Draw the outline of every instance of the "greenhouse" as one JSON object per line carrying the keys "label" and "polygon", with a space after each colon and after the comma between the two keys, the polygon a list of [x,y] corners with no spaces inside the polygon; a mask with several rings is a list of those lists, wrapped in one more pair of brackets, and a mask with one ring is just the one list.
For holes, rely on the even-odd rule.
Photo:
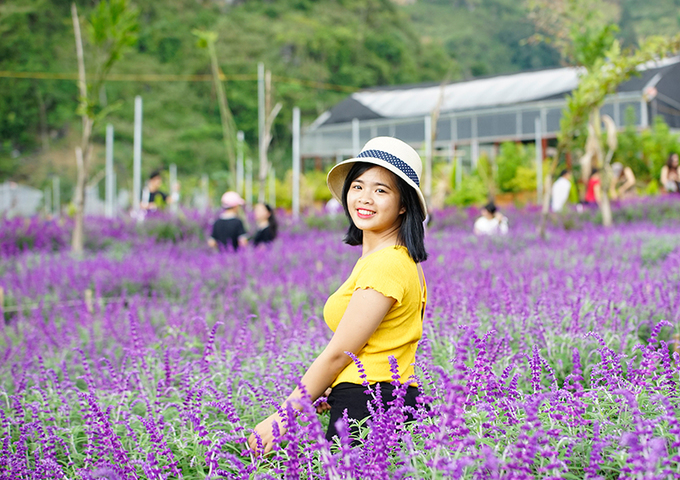
{"label": "greenhouse", "polygon": [[[367,140],[378,135],[396,136],[424,152],[433,149],[450,158],[454,155],[466,157],[474,165],[481,149],[507,141],[535,141],[541,138],[543,147],[557,135],[562,111],[566,102],[565,96],[578,86],[579,68],[566,67],[482,78],[442,85],[426,84],[371,88],[354,93],[317,118],[303,133],[301,151],[302,157],[331,158],[338,159],[356,154]],[[680,56],[641,66],[639,75],[620,85],[616,93],[607,97],[602,113],[611,116],[621,129],[629,116],[637,127],[646,128],[657,114],[662,116],[671,128],[680,129]],[[432,125],[432,113],[438,108],[440,113],[436,125]],[[434,142],[427,142],[434,134]]]}

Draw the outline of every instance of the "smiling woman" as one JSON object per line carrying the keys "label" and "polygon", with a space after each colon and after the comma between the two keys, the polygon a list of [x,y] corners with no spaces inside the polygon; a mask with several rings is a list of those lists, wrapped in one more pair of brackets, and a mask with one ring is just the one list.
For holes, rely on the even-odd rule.
{"label": "smiling woman", "polygon": [[[280,410],[258,424],[248,441],[253,450],[270,451],[274,443],[276,427],[280,436],[286,431],[285,411],[305,409],[305,403],[327,394],[331,413],[326,439],[331,442],[342,422],[366,419],[370,414],[365,391],[382,392],[382,400],[386,410],[389,402],[401,410],[397,413],[404,422],[411,419],[407,407],[415,407],[419,388],[413,380],[415,353],[422,334],[422,323],[428,290],[419,263],[427,259],[424,243],[425,202],[419,186],[422,163],[417,152],[400,140],[388,137],[377,137],[368,142],[359,155],[335,166],[328,175],[328,185],[334,197],[342,203],[350,224],[345,240],[349,245],[362,245],[362,254],[349,277],[328,300],[324,308],[324,320],[334,334],[326,347],[304,374],[298,387],[289,396]],[[353,430],[353,423],[344,425],[343,431]]]}

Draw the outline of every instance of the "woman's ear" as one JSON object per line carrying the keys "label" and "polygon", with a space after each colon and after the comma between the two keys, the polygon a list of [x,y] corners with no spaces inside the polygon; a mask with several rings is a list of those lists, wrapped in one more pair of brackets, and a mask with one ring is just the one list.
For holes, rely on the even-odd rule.
{"label": "woman's ear", "polygon": [[404,214],[406,212],[406,208],[402,205],[402,206],[399,212],[400,215]]}

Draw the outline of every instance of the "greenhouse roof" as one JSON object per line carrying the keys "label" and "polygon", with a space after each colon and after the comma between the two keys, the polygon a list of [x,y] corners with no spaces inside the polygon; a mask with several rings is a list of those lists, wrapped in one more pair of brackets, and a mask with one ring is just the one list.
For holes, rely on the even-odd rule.
{"label": "greenhouse roof", "polygon": [[[354,93],[325,113],[314,122],[312,129],[324,125],[350,122],[355,118],[362,120],[381,118],[399,118],[418,117],[427,115],[435,109],[441,97],[441,113],[481,109],[531,102],[562,97],[577,87],[580,68],[566,67],[483,78],[449,84],[443,87],[443,99],[441,86],[436,84],[428,84],[371,88]],[[641,75],[621,85],[619,91],[640,91],[658,75],[680,62],[680,57],[675,57],[656,62],[651,62],[640,67]]]}

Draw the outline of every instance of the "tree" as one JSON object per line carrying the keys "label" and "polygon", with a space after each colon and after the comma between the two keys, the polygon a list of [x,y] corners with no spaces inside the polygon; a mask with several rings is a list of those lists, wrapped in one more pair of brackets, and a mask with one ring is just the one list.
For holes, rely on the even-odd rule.
{"label": "tree", "polygon": [[[615,36],[618,27],[603,20],[602,12],[607,2],[594,3],[583,0],[562,0],[555,2],[544,0],[532,0],[530,4],[537,27],[547,32],[567,62],[583,67],[578,86],[568,98],[561,120],[556,153],[545,181],[542,215],[539,231],[544,236],[548,212],[552,178],[562,154],[571,150],[579,133],[588,131],[588,146],[584,161],[588,162],[597,161],[603,166],[601,176],[602,200],[600,205],[604,226],[612,226],[612,218],[608,195],[611,178],[610,161],[616,147],[615,132],[608,128],[608,152],[605,156],[602,143],[600,109],[607,95],[614,93],[619,85],[631,77],[642,63],[661,58],[680,50],[680,35],[670,38],[659,36],[650,37],[642,41],[636,50],[622,48]],[[587,172],[592,163],[586,165]]]}
{"label": "tree", "polygon": [[229,182],[229,189],[236,190],[236,125],[231,111],[229,107],[224,87],[221,78],[223,75],[219,68],[215,46],[218,36],[216,32],[209,31],[193,30],[192,33],[199,38],[199,47],[203,48],[207,48],[211,61],[211,69],[215,88],[218,100],[223,137],[224,144],[227,157],[230,175]]}
{"label": "tree", "polygon": [[79,105],[77,112],[82,118],[82,130],[81,145],[76,147],[77,177],[75,196],[75,222],[72,240],[72,252],[82,253],[84,242],[84,210],[85,188],[89,173],[89,166],[92,150],[92,133],[95,126],[113,110],[121,105],[117,104],[102,107],[99,102],[99,93],[112,67],[136,41],[137,21],[137,11],[129,5],[128,0],[102,0],[91,15],[87,27],[88,38],[91,44],[95,67],[95,72],[89,85],[86,78],[82,37],[76,4],[73,3],[71,8],[78,64]]}

